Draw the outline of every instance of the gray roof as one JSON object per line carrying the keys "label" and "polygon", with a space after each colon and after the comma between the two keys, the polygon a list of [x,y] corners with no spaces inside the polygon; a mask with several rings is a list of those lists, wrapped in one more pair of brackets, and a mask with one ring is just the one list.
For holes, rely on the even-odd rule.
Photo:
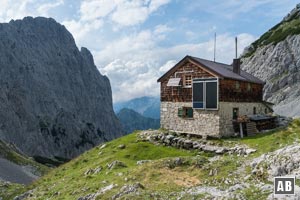
{"label": "gray roof", "polygon": [[210,71],[221,77],[226,78],[238,80],[255,83],[262,84],[266,83],[265,82],[250,74],[242,70],[240,70],[240,74],[234,73],[233,70],[233,66],[208,60],[196,57],[190,56],[186,56],[177,64],[160,78],[157,80],[160,81],[173,71],[178,67],[179,67],[181,63],[185,61],[186,59],[190,59],[204,67]]}
{"label": "gray roof", "polygon": [[212,71],[226,78],[234,79],[244,81],[262,84],[265,82],[252,75],[246,72],[241,69],[239,74],[233,72],[233,66],[222,63],[214,62],[212,61],[199,58],[190,56],[187,57],[189,57],[201,64]]}

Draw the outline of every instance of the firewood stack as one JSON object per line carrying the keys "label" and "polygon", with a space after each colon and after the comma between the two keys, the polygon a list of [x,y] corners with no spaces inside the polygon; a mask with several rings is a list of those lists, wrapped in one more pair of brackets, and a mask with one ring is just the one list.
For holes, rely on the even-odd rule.
{"label": "firewood stack", "polygon": [[245,123],[250,122],[250,120],[248,116],[244,115],[242,116],[238,116],[237,121],[239,123]]}

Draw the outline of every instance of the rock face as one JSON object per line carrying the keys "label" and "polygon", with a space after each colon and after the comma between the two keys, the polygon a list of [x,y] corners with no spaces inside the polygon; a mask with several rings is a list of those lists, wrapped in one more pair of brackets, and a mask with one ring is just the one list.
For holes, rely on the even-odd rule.
{"label": "rock face", "polygon": [[274,108],[276,113],[292,117],[300,116],[300,108],[298,105],[300,102],[300,29],[300,4],[298,4],[282,21],[267,32],[247,48],[246,48],[242,57],[242,69],[267,82],[264,88],[264,99],[277,105]]}
{"label": "rock face", "polygon": [[54,20],[40,17],[36,18],[27,17],[22,20],[12,21],[8,23],[0,24],[0,139],[14,144],[25,153],[32,156],[37,155],[47,157],[55,157],[71,158],[100,143],[122,136],[121,125],[114,114],[112,106],[112,99],[110,83],[107,77],[100,74],[95,65],[91,53],[85,48],[78,49],[71,34],[61,25]]}

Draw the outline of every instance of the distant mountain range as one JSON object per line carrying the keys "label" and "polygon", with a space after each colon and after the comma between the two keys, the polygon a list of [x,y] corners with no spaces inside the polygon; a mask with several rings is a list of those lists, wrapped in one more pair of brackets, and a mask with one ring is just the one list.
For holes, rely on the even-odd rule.
{"label": "distant mountain range", "polygon": [[118,113],[124,108],[132,109],[133,110],[145,117],[147,117],[155,119],[159,119],[160,117],[160,99],[159,97],[155,97],[143,96],[145,97],[136,98],[128,101],[116,103],[114,105],[114,109],[115,113]]}
{"label": "distant mountain range", "polygon": [[160,126],[160,120],[158,119],[154,119],[146,117],[145,117],[131,109],[125,108],[123,108],[117,115],[123,127],[124,132],[129,133],[131,133],[136,130],[137,130],[158,129]]}

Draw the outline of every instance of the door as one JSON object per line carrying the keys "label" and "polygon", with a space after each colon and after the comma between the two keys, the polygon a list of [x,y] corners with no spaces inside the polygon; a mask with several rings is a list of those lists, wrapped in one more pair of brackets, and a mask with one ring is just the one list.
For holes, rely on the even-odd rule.
{"label": "door", "polygon": [[236,120],[238,118],[239,112],[239,108],[233,108],[233,113],[232,117],[233,115],[232,119]]}

